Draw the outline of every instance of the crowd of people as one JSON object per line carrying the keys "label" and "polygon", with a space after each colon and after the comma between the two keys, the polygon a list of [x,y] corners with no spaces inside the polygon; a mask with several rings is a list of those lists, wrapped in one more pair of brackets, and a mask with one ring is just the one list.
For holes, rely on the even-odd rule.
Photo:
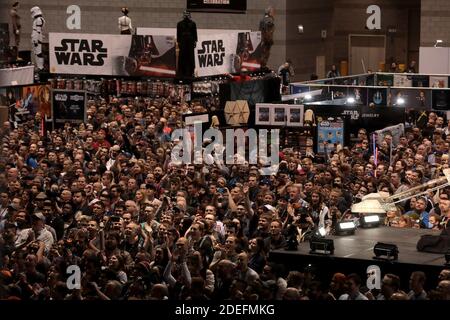
{"label": "crowd of people", "polygon": [[[387,134],[379,145],[378,159],[374,159],[370,138],[364,129],[359,130],[357,142],[331,153],[325,163],[319,163],[313,154],[307,156],[292,148],[280,149],[280,162],[277,174],[262,176],[258,165],[240,164],[227,165],[217,161],[213,164],[178,164],[172,161],[171,152],[175,142],[171,138],[172,130],[183,127],[182,114],[208,111],[200,104],[173,104],[163,99],[92,101],[88,104],[88,121],[77,126],[67,124],[62,128],[41,135],[41,114],[14,127],[8,121],[0,128],[0,299],[46,300],[79,299],[93,300],[176,299],[202,300],[215,299],[285,300],[316,299],[425,299],[425,275],[418,271],[411,275],[410,288],[401,288],[399,277],[390,273],[384,276],[380,293],[362,289],[360,275],[336,273],[332,279],[319,279],[306,270],[283,270],[283,266],[269,257],[271,250],[285,249],[299,241],[307,241],[319,226],[331,235],[342,217],[354,215],[348,209],[366,194],[381,191],[392,194],[403,191],[439,176],[449,165],[450,120],[445,126],[443,118],[432,112],[422,126],[410,128],[397,145],[392,144],[392,136]],[[449,189],[444,189],[420,198],[413,198],[400,204],[385,216],[387,226],[403,228],[410,227],[448,230],[450,214]],[[427,286],[435,289],[428,293],[428,299],[450,299],[450,269],[442,271],[438,284]],[[74,266],[80,267],[79,282],[67,269]]]}

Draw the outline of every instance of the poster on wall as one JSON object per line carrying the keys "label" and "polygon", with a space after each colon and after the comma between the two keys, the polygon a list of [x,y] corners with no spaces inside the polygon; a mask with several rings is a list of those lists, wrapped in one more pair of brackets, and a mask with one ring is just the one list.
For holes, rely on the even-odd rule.
{"label": "poster on wall", "polygon": [[435,88],[448,88],[448,77],[438,76],[430,76],[429,85],[430,87]]}
{"label": "poster on wall", "polygon": [[448,90],[432,90],[432,106],[433,110],[443,110],[447,111],[450,110],[450,90],[446,89]]}
{"label": "poster on wall", "polygon": [[412,87],[412,77],[409,75],[400,74],[396,74],[394,75],[393,86],[396,87]]}
{"label": "poster on wall", "polygon": [[304,106],[302,105],[291,105],[287,107],[287,126],[290,127],[299,127],[303,126],[304,120]]}
{"label": "poster on wall", "polygon": [[401,98],[404,100],[404,105],[411,109],[422,110],[431,109],[432,102],[431,99],[431,89],[390,89],[388,93],[387,102],[387,106],[398,106],[398,99]]}
{"label": "poster on wall", "polygon": [[214,34],[199,35],[197,46],[195,50],[196,76],[201,77],[224,74],[237,73],[244,67],[249,71],[255,71],[260,69],[261,53],[261,32],[241,32],[243,33]]}
{"label": "poster on wall", "polygon": [[386,106],[387,104],[387,89],[379,88],[370,88],[368,91],[368,104],[372,103],[376,106]]}
{"label": "poster on wall", "polygon": [[8,106],[8,118],[11,123],[14,123],[14,126],[17,127],[17,124],[21,123],[27,119],[30,113],[29,111],[22,107],[22,88],[16,86],[14,87],[0,88],[0,106]]}
{"label": "poster on wall", "polygon": [[143,36],[133,35],[76,34],[60,33],[50,33],[49,57],[50,63],[50,72],[60,74],[82,74],[128,76],[176,77],[176,59],[175,38],[171,36],[159,36],[147,35]]}
{"label": "poster on wall", "polygon": [[276,105],[272,108],[271,117],[271,124],[275,126],[285,126],[286,124],[286,106],[284,105]]}
{"label": "poster on wall", "polygon": [[347,96],[348,88],[345,86],[330,86],[329,89],[330,100],[337,99],[341,99],[346,97]]}
{"label": "poster on wall", "polygon": [[247,9],[247,0],[187,0],[187,10],[191,11],[208,12],[231,13],[245,13]]}
{"label": "poster on wall", "polygon": [[394,82],[394,76],[391,74],[377,74],[377,78],[376,76],[377,82],[377,86],[385,86],[389,87],[393,86]]}
{"label": "poster on wall", "polygon": [[354,87],[349,87],[348,90],[348,96],[355,98],[355,100],[356,104],[361,105],[366,105],[367,103],[368,88]]}
{"label": "poster on wall", "polygon": [[19,87],[7,87],[9,88],[4,87],[0,87],[0,105],[5,106],[10,106],[14,104],[16,104],[16,102],[20,100],[21,96],[21,88]]}
{"label": "poster on wall", "polygon": [[318,127],[317,131],[318,137],[317,142],[318,140],[317,151],[320,153],[335,151],[335,150],[344,146],[344,122],[342,118],[334,118],[330,117],[318,123]]}
{"label": "poster on wall", "polygon": [[21,103],[22,107],[30,112],[30,114],[34,115],[38,112],[44,115],[51,119],[51,96],[50,92],[51,90],[50,85],[36,85],[34,86],[26,86],[21,88],[22,92]]}
{"label": "poster on wall", "polygon": [[255,124],[258,125],[271,125],[270,117],[271,111],[270,112],[271,109],[270,105],[264,104],[257,104],[256,107]]}
{"label": "poster on wall", "polygon": [[59,128],[63,127],[67,123],[74,124],[78,124],[86,122],[86,102],[87,97],[85,91],[57,90],[52,90],[51,96],[52,98],[53,122],[55,128]]}
{"label": "poster on wall", "polygon": [[303,126],[304,118],[304,105],[271,104],[267,104],[261,103],[256,105],[256,109],[255,124],[260,125],[278,126],[297,127]]}
{"label": "poster on wall", "polygon": [[413,87],[429,87],[430,79],[430,77],[425,75],[416,75],[412,76],[412,81]]}

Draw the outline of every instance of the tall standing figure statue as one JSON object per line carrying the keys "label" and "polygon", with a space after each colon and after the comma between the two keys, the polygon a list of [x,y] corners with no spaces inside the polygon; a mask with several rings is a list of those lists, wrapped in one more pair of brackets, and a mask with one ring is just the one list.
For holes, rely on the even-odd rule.
{"label": "tall standing figure statue", "polygon": [[12,28],[13,34],[13,38],[12,45],[14,53],[14,58],[17,59],[20,42],[20,36],[21,30],[20,17],[18,13],[19,7],[19,2],[15,2],[12,6],[10,13]]}
{"label": "tall standing figure statue", "polygon": [[128,35],[132,34],[133,30],[131,20],[128,16],[129,11],[128,8],[125,7],[121,9],[123,16],[122,16],[118,18],[118,23],[119,29],[121,34],[128,34]]}
{"label": "tall standing figure statue", "polygon": [[34,54],[36,66],[39,72],[44,69],[44,59],[42,51],[43,33],[43,28],[45,24],[45,21],[42,15],[42,10],[36,6],[30,9],[32,20],[33,18],[32,27],[31,39],[32,43],[32,49]]}
{"label": "tall standing figure statue", "polygon": [[275,25],[274,20],[275,11],[273,7],[268,7],[265,11],[265,16],[260,22],[259,30],[261,31],[262,41],[261,45],[262,47],[261,68],[266,68],[270,55],[270,51],[272,46],[274,42],[273,37],[275,29]]}
{"label": "tall standing figure statue", "polygon": [[197,30],[196,23],[193,21],[189,12],[185,11],[183,16],[183,20],[177,24],[177,40],[179,48],[178,69],[178,73],[180,78],[187,79],[192,79],[194,75],[195,67],[195,50],[196,44],[198,40],[197,35]]}

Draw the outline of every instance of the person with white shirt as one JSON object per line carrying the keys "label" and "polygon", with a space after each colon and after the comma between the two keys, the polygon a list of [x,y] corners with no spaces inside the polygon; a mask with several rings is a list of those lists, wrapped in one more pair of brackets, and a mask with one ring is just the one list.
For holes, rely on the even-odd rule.
{"label": "person with white shirt", "polygon": [[37,211],[32,217],[32,227],[30,228],[24,229],[19,232],[17,239],[15,243],[16,248],[20,248],[24,246],[33,241],[39,240],[43,242],[45,246],[45,252],[49,252],[54,242],[54,238],[51,232],[46,229],[45,224],[45,218],[43,214]]}
{"label": "person with white shirt", "polygon": [[365,295],[360,292],[361,278],[356,274],[351,274],[347,276],[346,282],[348,290],[348,293],[344,294],[342,294],[339,298],[339,300],[368,300],[368,299]]}
{"label": "person with white shirt", "polygon": [[123,35],[128,35],[132,34],[133,30],[131,19],[128,16],[129,11],[128,8],[122,8],[123,17],[122,15],[118,20],[118,24],[120,32]]}

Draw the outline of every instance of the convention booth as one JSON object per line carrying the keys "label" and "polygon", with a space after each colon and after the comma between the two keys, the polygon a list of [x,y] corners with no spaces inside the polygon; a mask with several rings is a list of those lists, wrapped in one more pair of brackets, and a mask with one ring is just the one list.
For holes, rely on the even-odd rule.
{"label": "convention booth", "polygon": [[[256,104],[281,101],[280,90],[281,85],[278,77],[261,71],[261,33],[244,30],[199,30],[197,47],[195,49],[195,77],[187,81],[179,77],[177,68],[178,50],[176,35],[176,29],[152,28],[137,28],[137,35],[80,34],[74,33],[50,33],[48,48],[48,73],[40,73],[41,82],[33,84],[33,66],[4,71],[10,75],[1,78],[6,82],[1,84],[0,95],[3,105],[10,106],[10,119],[16,124],[38,112],[43,114],[47,127],[58,128],[65,122],[79,123],[85,121],[86,109],[89,101],[103,99],[107,101],[115,97],[122,103],[128,103],[135,99],[139,100],[152,99],[162,104],[168,101],[173,104],[181,104],[185,102],[198,103],[215,112],[223,125],[228,126],[224,110],[228,101],[246,100],[253,116]],[[239,74],[245,67],[247,76],[242,79],[231,74]],[[242,124],[244,127],[255,124],[251,116],[250,120]]]}

